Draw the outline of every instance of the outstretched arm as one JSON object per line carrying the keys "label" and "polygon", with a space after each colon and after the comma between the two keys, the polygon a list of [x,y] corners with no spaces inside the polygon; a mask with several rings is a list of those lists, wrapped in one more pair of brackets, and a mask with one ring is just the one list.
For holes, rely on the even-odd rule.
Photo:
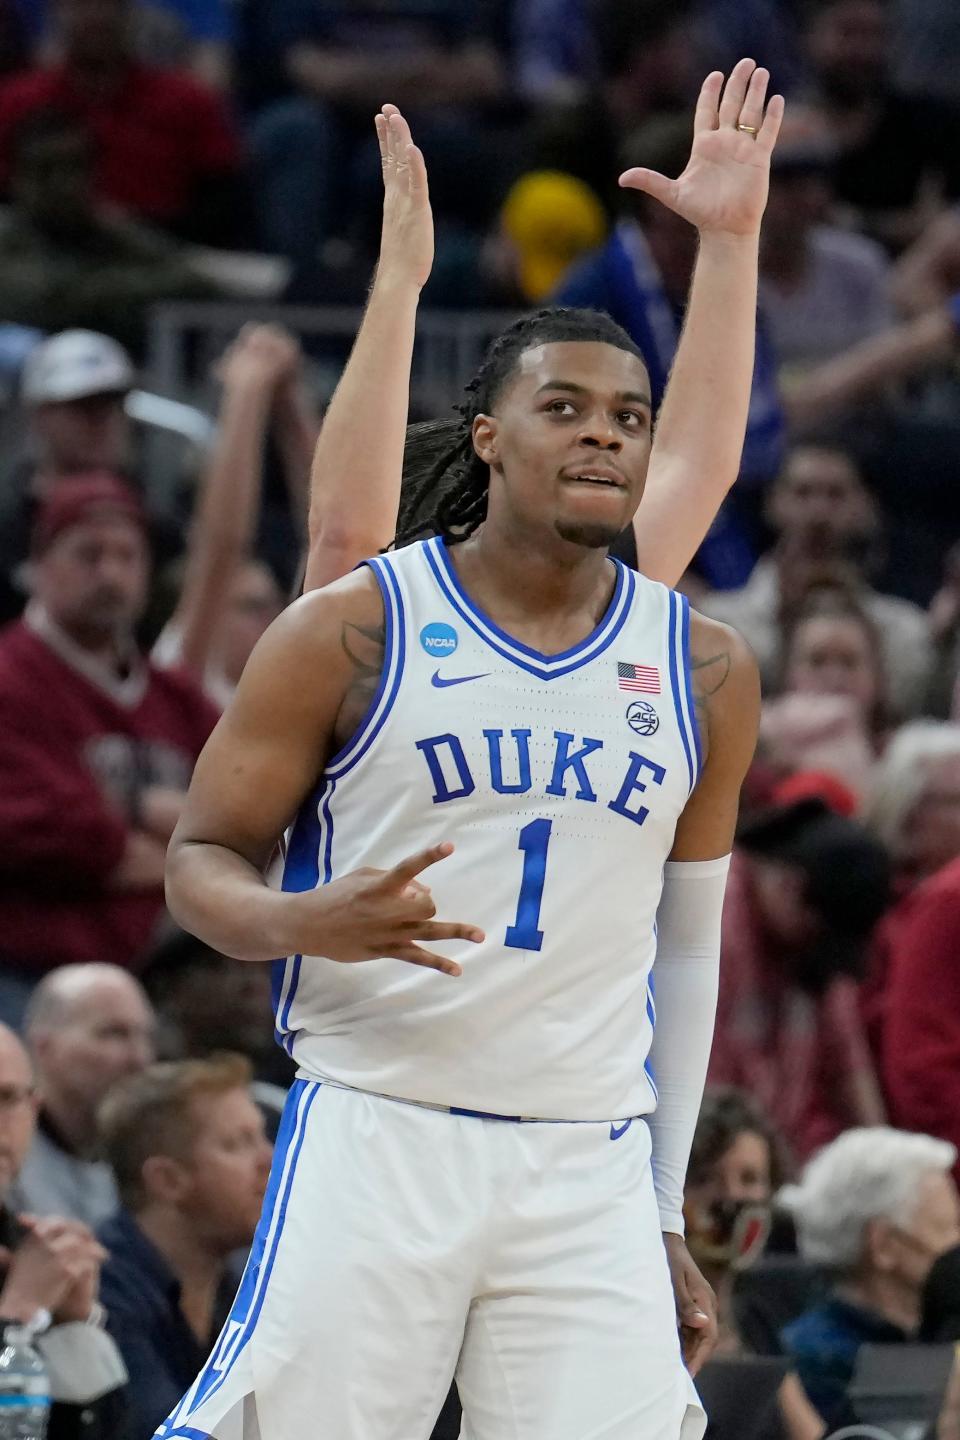
{"label": "outstretched arm", "polygon": [[177,639],[177,657],[200,674],[205,669],[214,635],[234,573],[251,546],[260,507],[264,440],[277,386],[285,375],[296,368],[299,353],[297,343],[285,332],[270,325],[246,326],[227,351],[217,371],[223,386],[217,439],[202,484],[190,527],[185,573],[178,604],[166,630]]}
{"label": "outstretched arm", "polygon": [[387,105],[377,117],[385,190],[380,258],[366,313],[351,355],[326,414],[313,461],[309,515],[309,547],[304,582],[305,592],[323,586],[391,543],[396,530],[416,316],[421,291],[431,271],[433,256],[433,225],[423,156],[411,139],[409,127],[395,106]]}
{"label": "outstretched arm", "polygon": [[646,192],[697,227],[701,241],[681,340],[657,423],[646,490],[634,521],[639,571],[672,586],[676,584],[693,557],[739,471],[752,385],[756,326],[759,230],[768,192],[770,160],[783,114],[783,98],[774,95],[765,107],[769,73],[749,60],[740,60],[725,85],[719,71],[706,78],[697,104],[691,160],[677,181],[643,169],[628,170],[620,184]]}

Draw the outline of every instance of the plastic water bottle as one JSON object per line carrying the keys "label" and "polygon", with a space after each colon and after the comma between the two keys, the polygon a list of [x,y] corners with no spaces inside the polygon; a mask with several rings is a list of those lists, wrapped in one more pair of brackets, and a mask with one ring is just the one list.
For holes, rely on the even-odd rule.
{"label": "plastic water bottle", "polygon": [[49,1378],[44,1363],[32,1342],[31,1332],[26,1328],[8,1326],[0,1356],[0,1440],[45,1440],[51,1405]]}

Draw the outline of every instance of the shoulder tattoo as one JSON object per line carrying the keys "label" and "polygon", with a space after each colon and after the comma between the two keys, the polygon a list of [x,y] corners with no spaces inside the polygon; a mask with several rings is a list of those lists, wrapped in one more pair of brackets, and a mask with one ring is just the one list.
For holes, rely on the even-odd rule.
{"label": "shoulder tattoo", "polygon": [[731,656],[729,650],[722,649],[704,656],[691,655],[690,667],[695,711],[700,733],[702,751],[705,761],[709,748],[711,702],[727,682],[731,668]]}
{"label": "shoulder tattoo", "polygon": [[351,665],[350,679],[339,712],[336,725],[336,738],[341,744],[346,743],[358,728],[375,695],[383,667],[386,636],[384,623],[365,625],[347,622],[342,625],[341,646]]}

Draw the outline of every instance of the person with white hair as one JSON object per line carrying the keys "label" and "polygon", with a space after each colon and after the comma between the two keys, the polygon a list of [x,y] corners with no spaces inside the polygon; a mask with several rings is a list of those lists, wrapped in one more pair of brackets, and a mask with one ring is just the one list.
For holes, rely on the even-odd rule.
{"label": "person with white hair", "polygon": [[889,1116],[898,1127],[929,1133],[960,1147],[960,911],[960,725],[926,720],[905,726],[894,738],[878,768],[869,819],[875,833],[891,851],[898,877],[908,891],[879,926],[873,945],[863,1003]]}
{"label": "person with white hair", "polygon": [[874,773],[865,820],[888,850],[902,879],[911,881],[931,875],[960,855],[960,724],[931,720],[918,720],[901,727],[891,741]]}
{"label": "person with white hair", "polygon": [[853,1421],[847,1394],[861,1344],[905,1342],[916,1337],[920,1321],[923,1288],[934,1262],[960,1242],[960,1197],[950,1171],[958,1159],[955,1146],[927,1135],[903,1132],[884,1126],[849,1130],[814,1156],[798,1183],[782,1189],[778,1202],[794,1216],[802,1258],[830,1273],[833,1282],[829,1295],[785,1328],[781,1338],[810,1400],[831,1428]]}

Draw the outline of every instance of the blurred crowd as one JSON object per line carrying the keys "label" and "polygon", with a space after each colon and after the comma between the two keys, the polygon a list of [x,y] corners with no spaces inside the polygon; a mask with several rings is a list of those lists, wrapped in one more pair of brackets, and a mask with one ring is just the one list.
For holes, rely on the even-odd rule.
{"label": "blurred crowd", "polygon": [[[717,1036],[686,1196],[689,1243],[720,1297],[723,1343],[703,1382],[717,1440],[813,1440],[859,1418],[894,1423],[897,1399],[921,1408],[936,1440],[960,1440],[960,1379],[949,1348],[960,1336],[960,468],[960,11],[952,0],[153,0],[0,0],[0,746],[0,1290],[0,1319],[50,1312],[43,1346],[58,1402],[52,1439],[145,1440],[194,1378],[219,1328],[255,1227],[289,1068],[272,1039],[268,969],[230,961],[176,930],[163,908],[163,861],[194,764],[256,641],[299,586],[320,409],[312,355],[291,326],[246,325],[187,400],[219,395],[208,442],[185,451],[176,485],[157,485],[148,416],[150,313],[166,299],[248,300],[252,273],[271,278],[256,296],[311,306],[362,304],[377,246],[381,178],[371,115],[385,99],[404,105],[429,164],[438,256],[423,304],[457,311],[567,303],[607,309],[642,346],[658,403],[677,347],[696,234],[672,213],[614,183],[625,162],[678,174],[688,155],[690,105],[705,72],[753,54],[789,99],[762,235],[756,371],[741,475],[682,585],[698,608],[739,628],[759,657],[766,700],[726,902]],[[456,1434],[453,1399],[436,1434]]]}

